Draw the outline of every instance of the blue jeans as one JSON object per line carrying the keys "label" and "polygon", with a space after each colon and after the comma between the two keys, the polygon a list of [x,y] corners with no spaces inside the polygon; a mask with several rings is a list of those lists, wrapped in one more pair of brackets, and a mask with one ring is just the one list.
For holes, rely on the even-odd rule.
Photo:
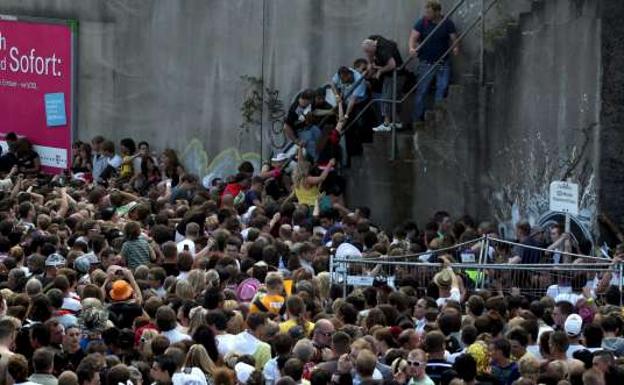
{"label": "blue jeans", "polygon": [[433,66],[433,64],[422,62],[418,64],[417,72],[418,80],[423,79],[416,91],[415,96],[415,101],[413,117],[413,121],[418,121],[423,119],[425,110],[426,96],[434,78],[436,79],[436,84],[435,101],[438,102],[443,100],[450,81],[450,68],[449,63],[440,64],[437,69],[433,71],[425,78],[424,76]]}
{"label": "blue jeans", "polygon": [[318,160],[317,145],[321,137],[321,131],[319,127],[315,125],[313,125],[297,131],[297,137],[301,140],[305,142],[305,149],[308,155],[314,159],[314,161]]}

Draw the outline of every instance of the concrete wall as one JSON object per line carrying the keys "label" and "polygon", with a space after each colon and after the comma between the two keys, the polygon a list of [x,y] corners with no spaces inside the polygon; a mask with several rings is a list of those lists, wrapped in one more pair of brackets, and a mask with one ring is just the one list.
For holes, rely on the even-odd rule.
{"label": "concrete wall", "polygon": [[603,81],[600,89],[602,104],[600,118],[601,122],[599,135],[601,148],[598,158],[601,166],[599,176],[599,209],[610,216],[615,223],[622,226],[624,218],[624,196],[621,191],[624,184],[624,152],[624,123],[624,71],[622,71],[624,60],[624,22],[624,6],[621,1],[613,0],[602,0],[601,16],[603,29],[601,37],[601,56],[603,64],[602,71]]}
{"label": "concrete wall", "polygon": [[[360,56],[359,41],[375,32],[396,39],[404,51],[411,26],[422,9],[423,0],[5,0],[0,3],[0,13],[78,19],[80,23],[79,50],[79,108],[78,137],[84,140],[101,133],[117,140],[127,135],[151,141],[157,148],[172,147],[180,151],[190,169],[202,175],[232,167],[242,159],[258,161],[262,145],[265,155],[270,151],[270,129],[265,123],[262,138],[258,127],[242,128],[241,106],[249,88],[240,76],[264,77],[266,85],[280,91],[280,96],[287,104],[299,89],[324,83],[336,68]],[[620,140],[616,131],[617,113],[599,138],[601,65],[616,37],[617,27],[603,31],[597,0],[541,0],[531,9],[532,0],[500,0],[487,19],[488,75],[491,85],[487,127],[478,126],[478,91],[474,83],[480,37],[477,31],[462,45],[462,56],[456,61],[458,89],[447,114],[414,137],[403,138],[414,158],[407,166],[377,162],[388,150],[382,142],[369,151],[377,151],[376,159],[364,157],[360,164],[369,173],[351,172],[360,193],[353,197],[356,204],[380,205],[376,218],[389,225],[412,216],[424,220],[437,208],[450,208],[456,216],[465,212],[475,215],[489,212],[499,220],[521,217],[535,217],[544,210],[549,180],[568,176],[583,184],[583,207],[594,209],[599,142],[616,138],[605,161],[617,166]],[[480,0],[467,0],[454,19],[461,31],[479,13]],[[615,106],[619,88],[604,88]],[[602,0],[621,10],[621,0]],[[615,192],[605,187],[603,200]],[[447,9],[455,0],[442,1]],[[619,180],[605,180],[611,187]]]}
{"label": "concrete wall", "polygon": [[[281,98],[287,102],[302,88],[324,84],[339,65],[348,64],[361,55],[359,42],[368,35],[378,33],[398,40],[401,47],[405,50],[410,27],[422,8],[421,0],[134,0],[3,0],[0,4],[0,13],[65,19],[72,18],[79,20],[79,105],[78,137],[84,140],[101,133],[117,140],[127,135],[151,141],[157,148],[172,147],[187,154],[188,167],[204,174],[207,160],[232,147],[241,152],[260,153],[260,129],[256,127],[240,128],[242,121],[240,108],[249,86],[240,76],[264,77],[267,86],[279,90]],[[265,126],[264,151],[270,152],[268,130]]]}
{"label": "concrete wall", "polygon": [[507,37],[496,42],[490,54],[489,76],[492,86],[489,96],[489,120],[484,135],[486,139],[482,174],[484,191],[496,218],[500,220],[508,219],[511,207],[515,218],[520,216],[535,220],[548,209],[548,188],[551,181],[570,178],[581,185],[581,208],[587,209],[586,215],[596,211],[596,173],[598,166],[595,156],[597,151],[600,116],[601,54],[601,20],[597,1],[548,0],[536,3],[531,12],[520,16],[518,28],[511,29]]}
{"label": "concrete wall", "polygon": [[[601,22],[597,1],[544,0],[533,4],[532,8],[495,8],[498,19],[489,20],[486,37],[487,53],[487,121],[484,126],[479,123],[479,87],[474,76],[463,76],[449,92],[447,111],[426,124],[426,128],[413,136],[399,136],[399,143],[411,146],[408,162],[390,163],[383,161],[389,153],[389,145],[382,140],[365,154],[363,168],[373,170],[368,177],[362,171],[352,170],[349,180],[353,185],[350,197],[358,204],[380,205],[384,208],[375,219],[387,225],[393,225],[410,218],[418,218],[421,225],[438,209],[446,209],[456,216],[467,213],[481,219],[492,219],[510,225],[523,217],[534,222],[548,210],[548,189],[551,181],[570,178],[581,185],[581,206],[585,219],[595,213],[599,146],[601,66]],[[516,16],[515,22],[511,22],[511,14]]]}
{"label": "concrete wall", "polygon": [[[371,34],[381,34],[397,41],[403,52],[407,50],[407,39],[412,25],[421,12],[425,0],[68,0],[3,0],[0,4],[0,13],[65,19],[72,18],[79,20],[79,52],[78,137],[84,140],[102,132],[116,140],[128,135],[150,141],[156,148],[171,147],[183,153],[188,167],[199,174],[208,173],[208,162],[226,149],[235,149],[241,156],[271,152],[271,136],[266,113],[262,130],[257,126],[241,128],[243,121],[240,109],[244,99],[249,95],[249,84],[241,79],[241,75],[265,79],[265,85],[280,92],[280,97],[287,105],[302,88],[324,84],[340,65],[348,64],[361,55],[360,41]],[[460,73],[471,72],[477,57],[478,38],[464,43],[462,58],[457,62]],[[454,19],[460,30],[479,13],[480,0],[467,0]],[[446,10],[457,0],[442,0]],[[280,144],[284,141],[278,134],[273,143]]]}

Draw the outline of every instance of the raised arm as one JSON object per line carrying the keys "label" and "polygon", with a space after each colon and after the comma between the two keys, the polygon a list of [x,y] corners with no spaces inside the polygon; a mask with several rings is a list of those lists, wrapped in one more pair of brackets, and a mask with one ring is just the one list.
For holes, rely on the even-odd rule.
{"label": "raised arm", "polygon": [[338,121],[336,126],[336,130],[341,134],[342,134],[344,127],[346,123],[346,119],[343,106],[341,97],[337,97],[338,107],[338,114],[339,112]]}
{"label": "raised arm", "polygon": [[328,164],[326,168],[323,171],[321,175],[317,177],[311,176],[306,177],[306,183],[310,185],[320,185],[327,177],[336,163],[335,159],[331,159]]}
{"label": "raised arm", "polygon": [[66,215],[69,209],[69,204],[67,196],[66,188],[61,188],[60,191],[61,195],[60,202],[60,207],[57,213],[59,217],[64,218]]}

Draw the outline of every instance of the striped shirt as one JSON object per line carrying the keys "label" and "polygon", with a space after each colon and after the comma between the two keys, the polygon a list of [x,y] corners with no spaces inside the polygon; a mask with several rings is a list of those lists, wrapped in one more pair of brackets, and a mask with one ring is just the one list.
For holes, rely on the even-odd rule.
{"label": "striped shirt", "polygon": [[150,261],[150,250],[148,242],[143,238],[137,238],[139,239],[129,240],[124,243],[121,250],[121,254],[125,259],[127,268],[134,269],[141,265],[147,265]]}

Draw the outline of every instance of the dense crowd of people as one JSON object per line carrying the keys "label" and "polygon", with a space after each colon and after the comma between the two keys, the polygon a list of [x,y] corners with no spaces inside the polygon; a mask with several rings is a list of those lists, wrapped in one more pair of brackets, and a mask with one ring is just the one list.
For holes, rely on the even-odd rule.
{"label": "dense crowd of people", "polygon": [[[505,294],[493,280],[478,291],[470,275],[453,267],[471,252],[478,253],[482,243],[452,250],[453,245],[496,233],[496,227],[487,221],[477,225],[468,215],[453,221],[448,212],[437,212],[421,231],[415,223],[407,223],[388,233],[371,221],[369,208],[346,209],[332,158],[324,168],[312,163],[301,145],[294,163],[279,155],[257,170],[248,162],[240,163],[238,174],[200,184],[197,176],[187,173],[172,149],[153,155],[148,143],[125,138],[118,145],[101,137],[74,146],[72,172],[51,177],[34,170],[39,163],[16,155],[18,139],[8,134],[9,151],[0,157],[0,164],[11,166],[0,183],[0,273],[5,277],[0,287],[0,383],[53,385],[182,384],[233,385],[472,384],[620,384],[624,377],[617,360],[624,353],[623,318],[617,273],[594,277],[583,271],[524,293],[522,285]],[[441,264],[427,279],[397,273],[392,284],[381,281],[365,287],[349,286],[344,298],[342,284],[330,273],[329,256],[379,258],[423,252],[418,259]],[[547,232],[523,222],[517,225],[518,247],[492,246],[486,253],[492,261],[511,264],[572,262],[567,252],[579,252],[574,237],[555,225]],[[380,270],[376,268],[356,272],[371,277]],[[619,247],[613,263],[619,263]]]}
{"label": "dense crowd of people", "polygon": [[[55,176],[42,174],[40,158],[26,139],[6,134],[7,149],[0,157],[0,317],[0,385],[259,385],[624,384],[620,359],[624,356],[624,319],[618,270],[596,274],[581,270],[546,278],[539,272],[513,275],[514,287],[502,287],[508,276],[487,272],[487,278],[456,267],[474,261],[477,254],[502,265],[587,263],[586,259],[573,257],[585,247],[558,224],[545,230],[522,221],[516,225],[516,245],[469,243],[485,235],[497,237],[497,225],[465,216],[454,219],[445,211],[436,212],[421,230],[413,221],[389,231],[372,222],[370,207],[349,208],[343,199],[344,183],[336,171],[340,161],[339,139],[348,120],[370,94],[366,77],[378,80],[387,93],[387,74],[401,65],[395,44],[373,35],[362,44],[368,58],[339,69],[331,82],[338,109],[332,118],[322,92],[303,91],[289,110],[284,130],[298,147],[295,159],[280,153],[258,169],[247,161],[239,165],[237,174],[206,180],[187,172],[173,149],[155,155],[147,142],[125,138],[117,143],[100,136],[73,145],[71,170]],[[370,268],[347,266],[349,273],[374,278],[371,285],[345,285],[330,270],[330,257],[375,259],[381,263]],[[431,53],[416,46],[442,20],[438,2],[427,2],[427,15],[416,23],[410,42],[410,54],[422,55],[423,70]],[[380,265],[392,257],[417,254],[419,261],[439,265],[422,277],[402,268],[386,272]],[[438,74],[438,87],[444,87],[449,68],[443,66]],[[442,38],[454,40],[454,25],[442,29]],[[617,246],[611,263],[619,265],[624,248]],[[330,123],[327,132],[314,124],[316,118]],[[382,126],[390,124],[385,108]]]}

